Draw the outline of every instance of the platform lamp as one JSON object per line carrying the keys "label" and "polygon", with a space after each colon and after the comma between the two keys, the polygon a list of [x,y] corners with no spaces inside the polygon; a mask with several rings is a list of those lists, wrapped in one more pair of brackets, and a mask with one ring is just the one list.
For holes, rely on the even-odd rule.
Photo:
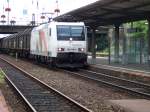
{"label": "platform lamp", "polygon": [[32,18],[31,25],[34,26],[35,24],[35,15],[36,14],[32,13]]}
{"label": "platform lamp", "polygon": [[4,13],[5,13],[5,9],[3,4],[3,14],[1,16],[2,19],[1,22],[4,26],[4,23],[6,23],[5,19],[6,17]]}
{"label": "platform lamp", "polygon": [[59,12],[60,14],[60,9],[58,7],[58,0],[56,0],[57,7],[56,8],[54,11],[56,14],[57,12],[57,17]]}
{"label": "platform lamp", "polygon": [[8,26],[9,24],[9,14],[11,10],[11,8],[9,8],[9,4],[9,0],[7,0],[8,5],[7,9],[6,7],[5,10],[8,14]]}
{"label": "platform lamp", "polygon": [[[43,19],[48,18],[48,22],[50,22],[52,19],[52,15],[53,17],[54,13],[48,12],[42,12],[41,15],[42,13],[41,19]],[[50,16],[49,17],[49,15],[50,15]]]}
{"label": "platform lamp", "polygon": [[2,16],[1,14],[2,21],[1,21],[3,24],[7,22],[4,20],[6,17],[4,14]]}
{"label": "platform lamp", "polygon": [[40,18],[42,19],[42,24],[43,22],[43,21],[45,18],[45,16],[43,14]]}
{"label": "platform lamp", "polygon": [[42,11],[43,9],[42,14],[40,18],[41,18],[43,24],[43,20],[45,19],[44,13],[43,12],[44,12],[44,8],[43,7]]}
{"label": "platform lamp", "polygon": [[5,19],[6,16],[4,14],[0,16],[2,17],[0,18]]}
{"label": "platform lamp", "polygon": [[13,25],[17,22],[15,20],[11,20],[10,23],[12,25]]}
{"label": "platform lamp", "polygon": [[1,23],[4,24],[7,22],[5,20],[1,20]]}

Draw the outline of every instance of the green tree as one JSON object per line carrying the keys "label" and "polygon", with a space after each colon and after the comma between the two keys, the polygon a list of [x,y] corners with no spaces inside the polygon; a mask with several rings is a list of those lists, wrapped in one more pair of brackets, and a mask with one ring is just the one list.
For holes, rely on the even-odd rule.
{"label": "green tree", "polygon": [[[144,37],[146,40],[147,36],[148,27],[146,23],[148,22],[145,20],[143,21],[139,21],[133,22],[133,29],[136,29],[136,31],[131,33],[130,34],[131,37],[135,38],[139,38]],[[129,25],[128,23],[128,28],[129,26],[132,30],[131,26],[131,22]]]}
{"label": "green tree", "polygon": [[107,34],[100,34],[102,35],[97,35],[96,38],[97,51],[102,51],[106,49],[107,47],[108,49],[108,43]]}

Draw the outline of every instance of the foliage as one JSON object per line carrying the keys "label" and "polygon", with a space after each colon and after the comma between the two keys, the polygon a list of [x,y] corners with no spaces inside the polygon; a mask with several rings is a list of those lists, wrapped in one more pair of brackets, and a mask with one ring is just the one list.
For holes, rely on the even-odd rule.
{"label": "foliage", "polygon": [[[135,32],[130,33],[130,36],[134,38],[139,38],[144,37],[146,40],[147,36],[148,26],[144,23],[148,23],[147,22],[146,20],[142,21],[133,22],[133,28],[138,30]],[[131,23],[128,23],[127,25],[128,29],[130,27],[131,29]]]}
{"label": "foliage", "polygon": [[106,57],[110,54],[107,52],[105,53],[101,52],[100,52],[95,54],[97,55],[95,56],[100,57]]}
{"label": "foliage", "polygon": [[[103,33],[105,34],[101,34],[97,33],[96,36],[96,43],[97,47],[96,51],[102,51],[106,49],[107,47],[108,49],[108,45],[107,34]],[[90,51],[91,53],[92,49],[91,47],[92,41],[92,36],[90,32],[88,35],[88,51]]]}
{"label": "foliage", "polygon": [[97,35],[96,42],[97,47],[97,51],[102,51],[106,49],[107,47],[108,49],[108,40],[106,34],[100,34],[102,35]]}
{"label": "foliage", "polygon": [[4,76],[1,70],[0,71],[0,84],[4,82]]}

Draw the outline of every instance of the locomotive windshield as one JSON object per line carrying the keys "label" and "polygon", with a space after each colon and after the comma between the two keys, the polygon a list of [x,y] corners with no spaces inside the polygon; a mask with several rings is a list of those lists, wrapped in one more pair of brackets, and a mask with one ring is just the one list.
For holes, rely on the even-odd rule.
{"label": "locomotive windshield", "polygon": [[60,40],[70,40],[71,37],[73,39],[71,40],[82,41],[80,40],[85,40],[84,27],[82,26],[71,26],[59,25],[61,26],[57,26],[57,39]]}

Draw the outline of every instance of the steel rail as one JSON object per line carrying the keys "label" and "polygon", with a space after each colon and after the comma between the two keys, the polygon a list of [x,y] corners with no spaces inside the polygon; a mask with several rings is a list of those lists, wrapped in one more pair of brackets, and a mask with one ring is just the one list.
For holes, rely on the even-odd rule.
{"label": "steel rail", "polygon": [[150,88],[150,85],[148,84],[143,83],[131,80],[120,78],[115,76],[111,76],[103,73],[93,71],[80,69],[80,71],[84,71],[95,74],[95,75],[99,75],[110,78],[118,80],[125,81],[131,83],[136,84],[140,86],[144,86],[145,87]]}
{"label": "steel rail", "polygon": [[6,78],[9,82],[15,89],[23,99],[27,104],[33,112],[37,112],[33,106],[31,104],[25,97],[21,92],[16,86],[5,73],[1,68],[0,69],[2,72],[2,73]]}
{"label": "steel rail", "polygon": [[[130,88],[123,86],[118,85],[113,83],[109,81],[104,81],[104,80],[93,77],[92,75],[90,76],[84,73],[85,74],[81,73],[80,74],[80,70],[79,72],[75,72],[67,70],[61,70],[70,74],[72,74],[76,76],[80,76],[80,77],[84,78],[98,82],[105,84],[109,86],[112,86],[123,90],[135,93],[141,95],[145,97],[150,98],[150,94],[135,90],[132,88]],[[147,88],[150,87],[150,85],[145,84],[136,82],[134,81],[129,81],[131,82],[129,83],[134,83],[135,82],[135,84],[137,84],[141,86],[146,86]],[[109,76],[109,78],[113,78],[115,77]],[[120,80],[120,78],[115,78],[118,80]],[[128,81],[124,79],[123,79],[122,81]],[[100,73],[96,74],[98,75],[102,74]],[[104,76],[104,75],[105,74],[101,75]],[[94,73],[96,73],[95,71]]]}
{"label": "steel rail", "polygon": [[[34,80],[45,87],[53,91],[58,94],[64,98],[78,107],[83,111],[87,112],[91,112],[93,111],[80,104],[74,100],[67,96],[62,93],[54,88],[43,82],[37,78],[33,76],[29,73],[20,68],[14,64],[8,61],[7,60],[0,57],[0,59],[1,59],[9,64],[13,67],[17,69],[26,75],[33,80]],[[3,72],[6,77],[13,86],[21,96],[24,100],[29,106],[33,111],[34,112],[38,112],[36,110],[32,105],[25,97],[13,83],[5,73]]]}

